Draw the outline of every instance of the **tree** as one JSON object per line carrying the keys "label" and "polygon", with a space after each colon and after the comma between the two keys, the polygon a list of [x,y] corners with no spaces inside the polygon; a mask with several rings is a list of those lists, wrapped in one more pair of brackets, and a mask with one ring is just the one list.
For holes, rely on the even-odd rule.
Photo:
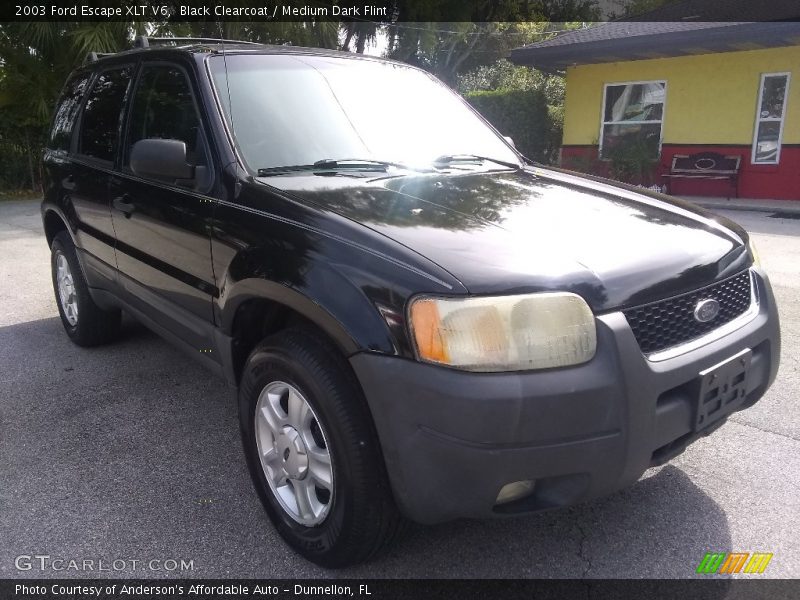
{"label": "tree", "polygon": [[[17,165],[17,172],[6,170],[0,182],[8,187],[28,186],[33,190],[37,189],[39,160],[46,130],[55,100],[67,74],[90,50],[103,51],[115,51],[124,47],[128,36],[128,24],[111,22],[95,24],[75,23],[36,22],[32,23],[7,23],[0,25],[0,157],[5,165]],[[24,159],[26,169],[20,173],[20,156]]]}
{"label": "tree", "polygon": [[492,64],[478,67],[457,77],[456,89],[459,93],[464,94],[480,91],[488,91],[497,89],[524,90],[536,89],[543,93],[549,105],[560,106],[564,102],[565,84],[563,76],[543,72],[528,67],[515,65],[506,59],[501,59]]}
{"label": "tree", "polygon": [[415,22],[401,21],[386,25],[388,40],[388,56],[424,68],[450,84],[455,84],[458,75],[480,66],[490,64],[507,55],[511,49],[554,35],[552,23],[576,22],[596,20],[599,16],[596,0],[540,0],[536,1],[500,0],[493,2],[464,2],[460,0],[406,0],[397,2],[400,19],[413,19]]}
{"label": "tree", "polygon": [[347,21],[342,24],[345,36],[341,46],[342,50],[350,50],[351,41],[355,42],[355,53],[364,53],[365,48],[368,43],[374,43],[377,38],[379,27],[377,23],[369,21]]}
{"label": "tree", "polygon": [[[617,6],[609,15],[609,19],[627,18],[641,15],[661,7],[662,6],[680,1],[681,0],[617,0],[613,3]],[[617,10],[620,11],[618,15]]]}
{"label": "tree", "polygon": [[288,44],[293,45],[335,49],[339,48],[339,33],[340,23],[336,21],[250,21],[246,22],[224,21],[195,21],[191,22],[160,22],[152,28],[151,36],[164,36],[220,38],[239,40],[278,45]]}
{"label": "tree", "polygon": [[[0,24],[0,160],[6,169],[0,176],[0,186],[28,185],[35,189],[38,180],[37,169],[51,112],[68,73],[83,61],[89,52],[114,52],[130,47],[136,35],[227,38],[274,44],[287,44],[362,51],[382,33],[387,35],[389,56],[427,69],[454,86],[459,82],[458,76],[492,64],[516,47],[551,36],[561,25],[552,26],[551,22],[596,20],[598,13],[595,0],[395,0],[393,13],[385,23],[368,21],[247,21],[146,22],[141,20],[114,22],[41,22]],[[177,6],[176,2],[164,0],[163,5]],[[137,4],[136,0],[120,0],[124,3]],[[231,3],[245,3],[249,0],[231,0]],[[540,86],[547,93],[549,83]]]}
{"label": "tree", "polygon": [[[60,90],[69,73],[84,60],[89,52],[114,52],[131,47],[135,35],[147,33],[154,36],[175,36],[224,37],[275,44],[290,44],[332,48],[339,47],[339,23],[335,21],[297,22],[211,22],[148,23],[132,20],[125,22],[29,22],[0,24],[0,161],[5,167],[0,176],[0,187],[11,188],[29,187],[36,191],[40,179],[38,167],[52,110]],[[362,46],[369,38],[369,31],[360,31],[356,37],[357,45]]]}

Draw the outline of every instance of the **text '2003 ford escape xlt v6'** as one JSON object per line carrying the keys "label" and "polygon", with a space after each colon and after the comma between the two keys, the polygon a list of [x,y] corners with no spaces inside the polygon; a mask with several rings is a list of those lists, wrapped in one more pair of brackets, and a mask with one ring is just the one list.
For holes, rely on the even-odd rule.
{"label": "text '2003 ford escape xlt v6'", "polygon": [[624,487],[762,397],[778,369],[779,327],[772,291],[745,233],[738,225],[671,198],[530,163],[452,91],[421,70],[397,63],[333,52],[192,39],[157,45],[143,38],[135,49],[89,61],[69,78],[56,110],[44,163],[48,181],[42,209],[59,311],[68,336],[80,346],[112,340],[125,310],[224,376],[238,394],[242,441],[254,484],[274,525],[292,547],[309,559],[330,568],[366,560],[388,543],[405,519],[431,524],[457,518],[527,513],[577,503]]}

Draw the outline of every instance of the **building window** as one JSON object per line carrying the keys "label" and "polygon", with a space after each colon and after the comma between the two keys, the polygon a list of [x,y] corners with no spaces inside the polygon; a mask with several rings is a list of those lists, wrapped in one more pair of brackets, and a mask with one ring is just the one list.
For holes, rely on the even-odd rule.
{"label": "building window", "polygon": [[760,164],[775,164],[779,163],[785,109],[790,77],[789,73],[771,73],[761,75],[752,154],[752,162]]}
{"label": "building window", "polygon": [[648,155],[654,159],[658,158],[660,152],[666,88],[666,81],[652,81],[615,84],[605,84],[604,91],[602,121],[600,136],[600,158],[611,159],[616,153],[631,152]]}

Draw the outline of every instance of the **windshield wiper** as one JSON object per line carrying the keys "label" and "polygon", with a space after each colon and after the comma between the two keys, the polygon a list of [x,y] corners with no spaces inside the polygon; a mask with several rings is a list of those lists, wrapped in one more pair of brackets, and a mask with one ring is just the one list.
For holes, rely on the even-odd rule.
{"label": "windshield wiper", "polygon": [[276,175],[293,172],[306,171],[339,170],[379,170],[384,171],[389,167],[394,167],[406,170],[412,170],[419,171],[419,168],[413,168],[402,163],[381,160],[350,158],[344,159],[322,159],[317,161],[312,164],[286,166],[263,168],[258,169],[258,176],[265,176]]}
{"label": "windshield wiper", "polygon": [[391,161],[368,159],[349,158],[345,159],[323,159],[315,162],[314,165],[321,168],[360,168],[363,166],[394,167],[409,170],[417,170],[412,168],[405,164]]}
{"label": "windshield wiper", "polygon": [[488,161],[513,169],[520,169],[521,165],[519,164],[493,158],[470,154],[456,154],[452,155],[443,155],[436,158],[432,163],[436,166],[444,166],[461,163],[464,164],[481,164]]}

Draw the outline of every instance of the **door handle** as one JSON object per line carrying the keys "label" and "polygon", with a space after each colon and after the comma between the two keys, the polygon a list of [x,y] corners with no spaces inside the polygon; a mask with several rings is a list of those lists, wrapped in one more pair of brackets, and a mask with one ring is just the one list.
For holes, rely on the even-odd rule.
{"label": "door handle", "polygon": [[131,200],[130,196],[126,194],[116,198],[112,201],[112,205],[115,209],[120,211],[124,214],[126,218],[130,218],[132,213],[135,211],[135,204]]}

